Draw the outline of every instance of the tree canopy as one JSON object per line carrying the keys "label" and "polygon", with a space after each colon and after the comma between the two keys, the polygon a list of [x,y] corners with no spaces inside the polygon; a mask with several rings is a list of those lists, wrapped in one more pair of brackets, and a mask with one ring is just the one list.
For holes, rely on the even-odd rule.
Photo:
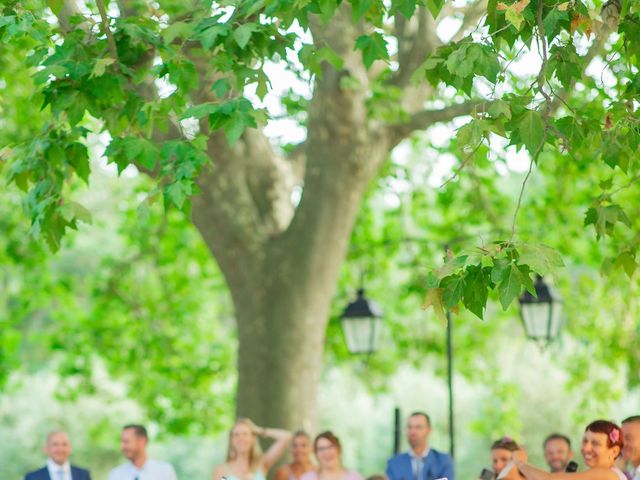
{"label": "tree canopy", "polygon": [[[58,250],[66,231],[90,220],[90,212],[78,199],[91,173],[92,135],[107,144],[104,155],[121,173],[133,168],[153,179],[141,195],[137,215],[144,216],[160,199],[166,209],[187,212],[215,257],[231,291],[239,329],[239,411],[285,423],[301,423],[297,396],[312,396],[319,374],[317,369],[285,399],[275,399],[294,374],[286,368],[303,370],[320,359],[330,304],[354,222],[367,186],[389,163],[389,156],[403,141],[418,141],[421,131],[452,121],[443,141],[430,143],[423,163],[454,158],[453,176],[444,179],[442,196],[414,194],[419,209],[466,207],[443,229],[467,237],[489,228],[495,241],[450,257],[445,266],[418,277],[436,313],[462,306],[482,318],[492,289],[505,310],[524,289],[533,290],[532,273],[547,274],[568,258],[553,228],[566,223],[575,228],[574,217],[604,242],[603,271],[623,270],[630,278],[635,274],[638,243],[637,188],[640,137],[639,106],[640,6],[628,0],[590,1],[468,1],[280,0],[219,2],[122,0],[118,1],[29,0],[4,2],[0,18],[2,99],[1,154],[10,181],[24,191],[22,204],[31,224],[30,237],[44,239],[51,250]],[[509,213],[498,182],[487,180],[506,168],[518,151],[528,162],[528,170]],[[521,218],[528,181],[540,174],[545,184],[527,208],[547,220],[530,233]],[[282,123],[304,132],[299,142],[269,134],[269,128]],[[308,89],[273,88],[282,71],[290,83],[301,82]],[[424,241],[436,223],[432,218],[415,231]],[[254,404],[258,385],[272,401]],[[265,371],[276,372],[269,386],[260,383]],[[180,250],[182,243],[165,247],[170,257]],[[434,264],[434,248],[424,262]],[[573,229],[570,235],[584,235],[583,229]],[[112,303],[107,315],[118,314]]]}

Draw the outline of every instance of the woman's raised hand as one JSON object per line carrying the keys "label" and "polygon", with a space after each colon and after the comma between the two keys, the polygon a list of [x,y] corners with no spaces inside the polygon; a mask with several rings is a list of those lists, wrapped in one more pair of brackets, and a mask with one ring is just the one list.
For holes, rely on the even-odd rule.
{"label": "woman's raised hand", "polygon": [[527,452],[523,449],[517,449],[519,450],[515,450],[512,454],[512,459],[514,463],[516,466],[522,463],[527,463],[528,461],[528,456]]}

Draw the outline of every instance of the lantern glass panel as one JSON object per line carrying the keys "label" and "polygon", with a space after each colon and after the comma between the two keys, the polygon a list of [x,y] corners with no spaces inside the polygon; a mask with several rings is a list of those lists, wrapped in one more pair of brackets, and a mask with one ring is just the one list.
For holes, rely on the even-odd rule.
{"label": "lantern glass panel", "polygon": [[354,354],[361,353],[372,353],[376,351],[378,347],[382,328],[382,319],[378,317],[346,317],[342,319],[342,325],[347,345],[349,352]]}

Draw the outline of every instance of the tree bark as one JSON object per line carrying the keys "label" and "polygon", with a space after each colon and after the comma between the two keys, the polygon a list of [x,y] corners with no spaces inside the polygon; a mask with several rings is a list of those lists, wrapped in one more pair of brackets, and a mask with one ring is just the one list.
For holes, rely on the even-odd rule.
{"label": "tree bark", "polygon": [[290,197],[298,168],[278,157],[259,130],[246,130],[238,144],[230,147],[220,132],[209,133],[209,153],[214,163],[213,168],[198,179],[202,194],[193,199],[193,220],[226,277],[234,303],[239,339],[238,366],[237,415],[250,417],[261,425],[314,430],[317,417],[317,388],[321,373],[323,349],[331,302],[352,229],[367,186],[387,156],[393,136],[385,130],[371,128],[366,107],[366,89],[342,88],[344,76],[351,76],[361,82],[369,81],[359,53],[352,47],[360,31],[351,22],[350,12],[346,8],[327,25],[318,24],[313,27],[315,42],[330,45],[345,61],[345,68],[339,71],[325,63],[322,76],[317,79],[309,111],[307,138],[304,147],[305,168],[302,199],[295,210]]}
{"label": "tree bark", "polygon": [[[255,238],[250,239],[253,220],[245,211],[233,210],[228,194],[233,190],[237,199],[247,187],[245,181],[230,171],[217,171],[209,178],[201,196],[194,199],[193,218],[226,277],[234,303],[239,338],[237,415],[250,417],[260,424],[294,429],[301,428],[313,430],[317,419],[317,387],[321,375],[323,348],[331,303],[341,266],[346,255],[349,237],[367,185],[386,156],[384,149],[373,152],[365,137],[330,141],[319,140],[330,132],[326,123],[315,128],[323,134],[310,136],[311,152],[307,154],[307,172],[303,199],[289,228],[277,235],[261,235],[255,230]],[[247,234],[246,239],[230,230],[228,215],[248,219],[242,228]],[[318,122],[329,122],[323,115]],[[335,97],[336,104],[343,100]]]}

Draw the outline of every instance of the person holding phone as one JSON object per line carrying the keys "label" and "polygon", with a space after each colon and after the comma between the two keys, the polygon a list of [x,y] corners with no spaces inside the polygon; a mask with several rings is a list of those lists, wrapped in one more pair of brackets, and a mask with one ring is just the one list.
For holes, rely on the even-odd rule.
{"label": "person holding phone", "polygon": [[550,473],[528,464],[526,455],[520,449],[512,453],[513,470],[517,470],[523,474],[527,480],[626,480],[624,473],[615,466],[616,459],[620,454],[624,444],[623,435],[620,427],[614,423],[606,420],[597,420],[587,426],[583,436],[580,450],[588,470],[577,473]]}
{"label": "person holding phone", "polygon": [[517,468],[512,468],[513,454],[517,451],[522,452],[525,456],[524,452],[516,442],[511,437],[505,436],[493,443],[491,447],[492,468],[495,474],[495,478],[510,480],[520,480],[523,478]]}

